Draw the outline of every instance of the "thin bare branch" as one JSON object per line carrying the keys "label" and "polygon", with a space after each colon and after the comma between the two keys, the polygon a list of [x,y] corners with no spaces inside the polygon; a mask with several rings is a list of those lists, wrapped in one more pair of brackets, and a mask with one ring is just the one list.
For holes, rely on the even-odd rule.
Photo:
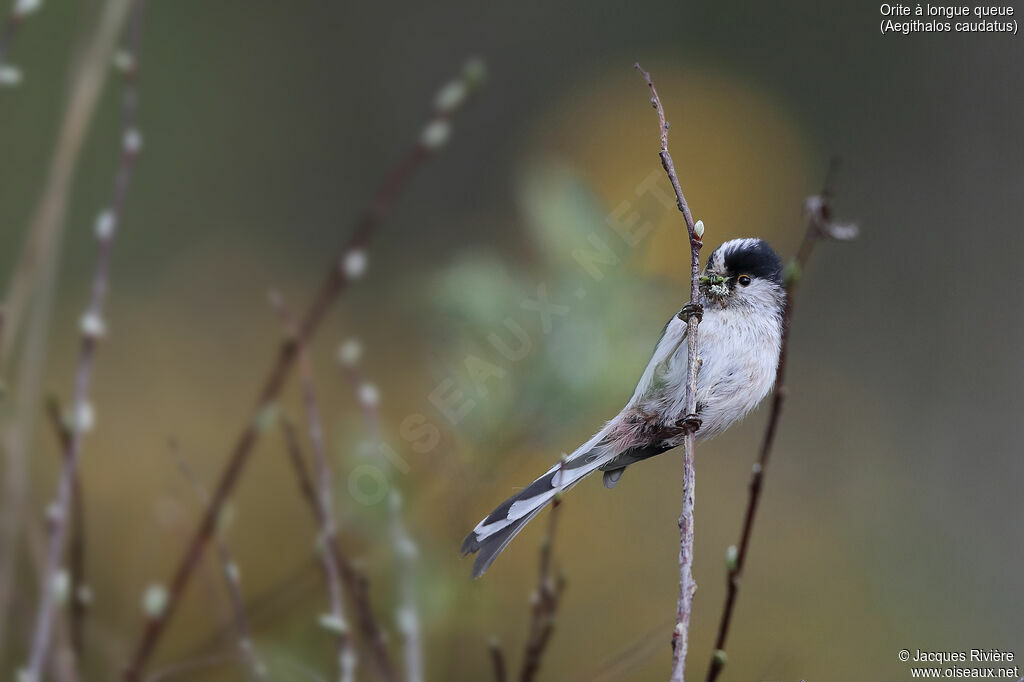
{"label": "thin bare branch", "polygon": [[740,579],[747,558],[753,526],[762,492],[764,475],[771,453],[786,394],[785,380],[789,336],[796,290],[802,273],[816,244],[823,239],[853,239],[857,232],[853,225],[833,225],[831,202],[839,164],[838,159],[832,159],[821,194],[806,201],[805,206],[808,222],[798,252],[787,268],[785,282],[787,296],[783,316],[783,334],[769,417],[758,458],[753,467],[739,548],[730,547],[727,557],[727,594],[720,620],[714,649],[706,677],[707,682],[716,680],[727,660],[725,649],[732,616],[738,594]]}
{"label": "thin bare branch", "polygon": [[[76,682],[80,680],[78,660],[72,648],[68,621],[63,610],[58,608],[58,615],[55,619],[52,636],[53,644],[53,652],[48,658],[48,668],[50,675],[57,682]],[[46,545],[45,520],[32,524],[40,526],[39,531],[26,533],[26,543],[32,568],[40,575],[46,560]],[[64,588],[64,577],[61,575],[59,589],[62,597],[67,594]]]}
{"label": "thin bare branch", "polygon": [[319,408],[314,386],[312,362],[307,348],[300,338],[297,324],[279,293],[272,293],[271,300],[281,317],[289,335],[298,347],[298,360],[304,407],[306,414],[309,437],[314,457],[316,480],[315,500],[320,510],[318,517],[320,523],[319,552],[323,565],[329,595],[330,615],[321,621],[336,635],[340,682],[353,682],[357,660],[343,603],[339,566],[331,547],[337,544],[337,533],[333,505],[334,491],[332,474],[327,454]]}
{"label": "thin bare branch", "polygon": [[688,632],[696,584],[692,575],[694,536],[694,522],[693,517],[695,486],[694,456],[695,452],[695,433],[701,424],[696,414],[696,384],[700,360],[698,354],[698,327],[702,314],[699,295],[700,255],[702,236],[697,229],[682,191],[668,147],[668,124],[662,104],[649,73],[636,64],[636,68],[644,78],[651,92],[651,102],[658,114],[660,147],[659,156],[675,193],[678,207],[684,218],[691,248],[690,277],[690,301],[679,314],[687,323],[688,361],[684,424],[686,433],[683,443],[683,506],[678,522],[680,533],[679,571],[679,592],[677,604],[676,623],[672,636],[673,658],[671,682],[683,682],[685,678],[685,661],[688,643]]}
{"label": "thin bare branch", "polygon": [[[136,682],[177,609],[183,594],[209,542],[222,506],[239,481],[254,446],[260,435],[260,417],[273,407],[295,363],[299,342],[306,343],[315,335],[331,305],[353,280],[361,276],[366,264],[365,247],[377,229],[389,215],[396,201],[422,163],[445,144],[450,131],[449,117],[466,101],[466,96],[436,101],[430,120],[419,138],[402,160],[387,175],[375,194],[368,209],[330,267],[327,275],[298,327],[297,339],[283,342],[256,401],[254,413],[240,433],[224,467],[205,513],[173,574],[167,606],[158,616],[149,618],[124,673],[124,680]],[[459,81],[466,94],[478,84],[482,75],[482,65],[472,61]]]}
{"label": "thin bare branch", "polygon": [[[86,613],[90,602],[84,576],[85,566],[85,527],[83,494],[80,475],[77,468],[72,482],[71,503],[72,516],[68,550],[70,614],[68,626],[72,650],[80,665],[84,652],[83,630]],[[62,456],[70,451],[72,435],[56,397],[47,400],[47,411],[55,434],[58,439]]]}
{"label": "thin bare branch", "polygon": [[[36,524],[24,523],[28,494],[30,452],[35,422],[41,400],[41,378],[45,365],[51,309],[57,277],[60,245],[65,227],[67,207],[79,157],[109,69],[110,54],[117,42],[130,6],[130,0],[107,0],[96,23],[88,22],[85,50],[75,53],[70,60],[67,102],[56,138],[46,178],[30,222],[28,231],[4,295],[4,321],[0,343],[0,375],[9,382],[5,389],[12,398],[11,414],[5,416],[1,427],[4,456],[3,490],[0,497],[0,660],[4,659],[2,650],[9,639],[6,628],[11,607],[15,564],[19,555],[19,542],[22,531],[35,532]],[[14,339],[22,338],[20,350],[15,359]],[[10,372],[12,364],[17,364],[16,372]]]}
{"label": "thin bare branch", "polygon": [[[219,561],[231,607],[239,653],[246,665],[247,676],[253,682],[262,682],[268,679],[266,668],[254,646],[242,594],[238,565],[233,559],[221,529],[218,529],[215,541]],[[209,500],[208,492],[180,453],[176,442],[172,440],[169,444],[169,448],[183,477],[192,485],[201,503],[207,504]]]}
{"label": "thin bare branch", "polygon": [[[394,485],[394,481],[390,481],[391,491],[389,496],[390,528],[390,537],[396,562],[398,582],[398,604],[396,616],[398,630],[402,634],[406,682],[424,682],[424,662],[421,625],[418,603],[416,568],[418,548],[407,528],[403,516],[403,497]],[[379,448],[385,447],[380,427],[379,394],[377,388],[365,378],[357,363],[360,347],[357,341],[351,340],[342,345],[339,355],[343,371],[353,390],[363,413],[368,439]]]}
{"label": "thin bare branch", "polygon": [[402,635],[406,682],[424,682],[424,662],[422,629],[418,603],[417,574],[416,566],[419,548],[406,528],[403,516],[403,498],[397,490],[392,490],[389,501],[391,510],[390,529],[391,540],[397,566],[399,603],[396,617],[398,629]]}
{"label": "thin bare branch", "polygon": [[[89,304],[81,322],[81,347],[74,385],[72,405],[72,431],[66,447],[56,500],[47,512],[51,526],[46,561],[41,578],[39,603],[25,677],[31,682],[40,681],[49,649],[55,606],[55,583],[60,567],[71,508],[72,491],[84,434],[92,419],[88,397],[98,343],[104,332],[103,309],[109,286],[110,265],[116,225],[121,215],[141,143],[137,127],[137,109],[138,99],[136,69],[126,72],[123,99],[123,127],[121,161],[116,174],[110,207],[99,218],[97,228],[98,251]],[[144,0],[135,0],[127,47],[137,57],[141,35]]]}
{"label": "thin bare branch", "polygon": [[[532,598],[531,619],[520,675],[520,682],[531,682],[535,679],[554,630],[556,613],[565,584],[563,577],[552,575],[552,556],[562,498],[561,482],[559,486],[553,499],[547,532],[542,541],[539,558],[538,584]],[[565,458],[563,458],[559,468],[558,476],[561,481]]]}
{"label": "thin bare branch", "polygon": [[[387,682],[397,682],[398,678],[386,646],[386,639],[380,626],[376,619],[370,598],[367,580],[357,572],[336,538],[328,547],[333,554],[346,592],[355,607],[358,629],[370,649],[370,655],[379,676]],[[288,453],[303,497],[307,502],[318,526],[322,525],[322,509],[317,500],[316,490],[305,458],[300,447],[296,427],[287,419],[281,419]]]}

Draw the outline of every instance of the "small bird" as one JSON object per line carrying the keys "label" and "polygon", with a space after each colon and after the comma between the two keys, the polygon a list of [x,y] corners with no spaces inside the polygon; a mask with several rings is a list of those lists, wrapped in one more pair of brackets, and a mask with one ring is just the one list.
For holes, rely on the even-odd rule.
{"label": "small bird", "polygon": [[605,488],[615,488],[627,467],[681,445],[685,437],[687,418],[685,400],[688,367],[687,316],[701,314],[698,351],[700,360],[696,394],[697,441],[717,436],[754,409],[772,388],[779,360],[786,293],[783,285],[781,260],[767,242],[752,237],[727,241],[711,253],[700,281],[700,309],[689,304],[667,322],[653,354],[628,403],[597,434],[525,488],[505,501],[475,527],[461,547],[462,554],[479,553],[473,565],[473,577],[482,575],[517,534],[562,490],[568,489],[593,472],[602,471]]}

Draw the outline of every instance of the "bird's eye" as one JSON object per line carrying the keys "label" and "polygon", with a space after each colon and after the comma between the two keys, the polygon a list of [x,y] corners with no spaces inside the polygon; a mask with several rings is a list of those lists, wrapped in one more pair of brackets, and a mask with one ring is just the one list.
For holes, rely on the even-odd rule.
{"label": "bird's eye", "polygon": [[737,280],[741,286],[748,286],[751,282],[751,278],[746,275],[740,275]]}

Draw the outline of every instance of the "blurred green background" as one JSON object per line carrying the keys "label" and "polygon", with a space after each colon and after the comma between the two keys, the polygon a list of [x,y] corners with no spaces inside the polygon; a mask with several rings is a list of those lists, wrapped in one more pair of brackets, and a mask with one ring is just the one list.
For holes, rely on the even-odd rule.
{"label": "blurred green background", "polygon": [[[88,620],[86,679],[111,679],[123,664],[141,624],[140,598],[147,584],[167,580],[200,507],[167,449],[171,436],[200,477],[212,485],[283,332],[265,293],[279,287],[295,308],[306,301],[382,175],[416,139],[437,90],[474,54],[487,60],[488,84],[454,122],[452,140],[405,192],[371,249],[368,276],[343,297],[316,340],[314,361],[338,486],[337,510],[345,544],[368,573],[381,620],[393,631],[397,579],[383,495],[352,496],[353,470],[367,458],[361,411],[335,358],[339,342],[362,340],[361,372],[380,389],[383,438],[407,466],[375,464],[405,499],[405,521],[419,548],[416,582],[429,680],[490,679],[487,639],[496,635],[515,666],[525,637],[543,522],[525,532],[482,580],[472,581],[457,546],[482,515],[594,432],[628,397],[664,322],[686,300],[686,243],[678,214],[643,187],[670,192],[658,164],[655,116],[633,61],[652,71],[671,121],[670,143],[688,199],[712,246],[735,236],[764,236],[788,257],[802,235],[801,202],[818,189],[830,154],[842,155],[837,213],[863,225],[858,242],[824,245],[815,253],[796,308],[787,403],[736,613],[723,680],[901,680],[910,676],[897,651],[1002,647],[1024,656],[1024,514],[1021,503],[1021,264],[1024,251],[1020,214],[1024,63],[1020,38],[1000,34],[880,36],[877,6],[864,3],[771,2],[341,3],[149,1],[140,82],[144,149],[115,246],[113,282],[93,393],[98,422],[83,451],[89,583],[96,597]],[[588,480],[567,496],[554,555],[569,582],[541,680],[665,679],[676,596],[680,458],[667,455],[635,469],[613,493]],[[256,642],[279,679],[331,678],[331,646],[315,618],[328,607],[314,553],[314,532],[275,428],[263,437],[233,503],[227,538],[241,570]],[[71,48],[95,21],[100,2],[48,3],[25,23],[9,58],[26,73],[21,87],[0,90],[0,273],[8,281],[42,185],[64,105]],[[697,452],[695,601],[688,665],[695,680],[707,666],[724,593],[725,548],[738,540],[747,482],[766,417],[764,409]],[[108,82],[74,179],[43,389],[69,399],[78,323],[94,258],[92,223],[110,193],[120,125],[116,80]],[[232,649],[226,599],[212,560],[204,566],[158,653],[158,667]],[[21,661],[37,590],[28,563],[22,562],[4,677]],[[32,456],[32,523],[55,488],[57,448],[43,423]],[[611,246],[616,260],[596,280],[572,257],[596,238]],[[399,429],[411,414],[438,428],[437,446],[420,453]],[[513,340],[507,320],[525,330],[531,346],[520,360],[505,361],[488,338]],[[468,414],[453,424],[430,397],[440,386],[461,391]],[[540,290],[565,309],[548,329],[527,304]],[[192,669],[177,679],[243,680],[237,664]],[[632,218],[643,237],[630,246],[609,223]],[[294,384],[281,410],[302,417]],[[470,372],[489,363],[495,375],[480,382]]]}

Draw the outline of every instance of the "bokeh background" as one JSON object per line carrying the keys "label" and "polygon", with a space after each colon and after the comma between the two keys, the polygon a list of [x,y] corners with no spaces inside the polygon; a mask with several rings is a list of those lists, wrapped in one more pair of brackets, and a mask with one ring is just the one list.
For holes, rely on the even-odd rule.
{"label": "bokeh background", "polygon": [[[148,585],[166,580],[197,518],[199,503],[167,450],[172,437],[199,477],[212,485],[283,332],[265,294],[278,287],[296,308],[306,301],[384,172],[416,140],[437,91],[473,55],[487,60],[487,84],[454,122],[452,140],[413,182],[371,248],[368,274],[339,303],[312,348],[338,489],[336,505],[345,545],[369,575],[380,618],[393,632],[398,592],[386,491],[402,493],[405,522],[418,547],[415,581],[429,680],[488,680],[487,640],[495,635],[515,666],[525,637],[543,522],[525,532],[482,580],[472,581],[457,546],[482,515],[592,433],[628,397],[664,322],[686,299],[686,244],[678,214],[652,191],[670,192],[658,164],[655,116],[633,61],[652,71],[672,123],[670,143],[688,200],[712,245],[736,236],[764,236],[788,257],[802,234],[801,201],[819,188],[830,155],[843,156],[836,211],[863,226],[858,242],[821,245],[806,274],[792,332],[790,391],[731,634],[724,680],[908,680],[899,649],[1003,648],[1024,656],[1024,514],[1021,503],[1021,273],[1024,240],[1020,218],[1024,62],[1020,38],[1001,34],[880,36],[878,7],[864,3],[773,2],[341,3],[149,1],[140,82],[144,150],[118,235],[108,316],[92,395],[98,420],[83,453],[89,583],[96,598],[88,619],[86,679],[111,679],[122,666],[142,621],[139,599]],[[568,586],[541,680],[665,679],[677,585],[680,458],[668,455],[635,468],[612,493],[589,480],[567,496],[554,554]],[[316,618],[327,609],[308,510],[298,495],[277,428],[266,432],[232,501],[227,538],[241,571],[256,643],[278,679],[330,679],[331,647]],[[10,54],[26,80],[0,94],[0,272],[9,281],[53,151],[75,47],[95,24],[101,2],[48,3],[24,25]],[[695,602],[688,667],[696,679],[707,666],[724,593],[725,549],[738,540],[746,487],[766,416],[764,409],[697,451]],[[116,80],[104,89],[74,180],[42,389],[68,400],[77,347],[77,325],[94,259],[92,224],[110,191],[120,127]],[[213,560],[204,565],[158,654],[157,666],[207,660],[175,679],[243,680],[241,667],[208,658],[233,649],[226,599]],[[335,357],[339,344],[354,337],[363,343],[360,371],[380,390],[383,438],[403,464],[385,463],[368,443],[359,404]],[[58,458],[51,432],[40,422],[31,459],[31,525],[53,493]],[[36,593],[31,563],[22,558],[3,676],[21,662]],[[597,280],[572,255],[596,238],[615,253]],[[438,429],[438,443],[420,453],[399,431],[410,414]],[[510,363],[488,341],[494,333],[512,343],[508,319],[529,335],[529,351]],[[467,413],[454,424],[430,397],[460,390]],[[566,309],[547,328],[528,303],[540,292]],[[377,466],[383,490],[351,489],[355,468]],[[638,242],[628,245],[611,224],[634,219]],[[280,410],[301,417],[294,384]],[[494,375],[474,381],[470,371],[483,365]]]}

